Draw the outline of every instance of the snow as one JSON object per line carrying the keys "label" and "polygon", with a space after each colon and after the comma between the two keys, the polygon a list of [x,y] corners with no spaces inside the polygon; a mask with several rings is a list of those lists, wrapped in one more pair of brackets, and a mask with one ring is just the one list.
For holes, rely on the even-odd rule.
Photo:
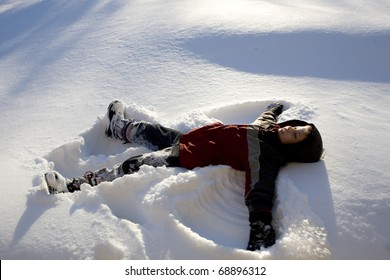
{"label": "snow", "polygon": [[[0,1],[0,56],[1,140],[0,144],[1,196],[0,259],[336,259],[390,259],[390,225],[389,150],[390,58],[390,1],[307,1],[256,1],[244,0],[184,1],[66,0],[49,1]],[[84,185],[79,193],[48,195],[42,188],[42,173],[53,168],[68,177],[82,175],[86,171],[113,165],[148,150],[144,147],[123,144],[104,136],[106,107],[114,98],[126,102],[126,115],[163,124],[184,131],[218,120],[227,123],[245,123],[253,121],[271,102],[280,101],[286,106],[280,120],[298,118],[315,123],[322,133],[326,152],[322,161],[311,164],[292,163],[283,168],[278,177],[274,214],[277,241],[275,245],[259,252],[245,251],[249,230],[247,210],[243,200],[243,174],[226,166],[213,166],[191,170],[172,168],[143,166],[139,172],[95,187]]]}

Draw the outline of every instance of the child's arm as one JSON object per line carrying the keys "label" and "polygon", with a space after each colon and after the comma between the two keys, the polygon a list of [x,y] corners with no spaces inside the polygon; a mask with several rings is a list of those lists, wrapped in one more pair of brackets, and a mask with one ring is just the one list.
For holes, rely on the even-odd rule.
{"label": "child's arm", "polygon": [[277,122],[277,117],[282,113],[283,109],[283,105],[279,103],[272,103],[267,107],[267,111],[263,112],[252,124],[259,125],[264,121],[275,123]]}

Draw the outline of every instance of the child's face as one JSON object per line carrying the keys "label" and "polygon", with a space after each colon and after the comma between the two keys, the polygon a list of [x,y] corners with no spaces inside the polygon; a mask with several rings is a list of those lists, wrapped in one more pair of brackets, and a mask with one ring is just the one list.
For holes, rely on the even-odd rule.
{"label": "child's face", "polygon": [[294,144],[302,141],[306,139],[311,132],[312,128],[309,124],[305,126],[298,126],[292,127],[294,126],[289,126],[283,127],[278,129],[278,132],[279,138],[282,144]]}

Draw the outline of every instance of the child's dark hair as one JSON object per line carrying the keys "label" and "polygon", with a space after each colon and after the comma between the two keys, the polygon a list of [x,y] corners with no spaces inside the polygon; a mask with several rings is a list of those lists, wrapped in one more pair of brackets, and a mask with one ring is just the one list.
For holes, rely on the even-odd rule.
{"label": "child's dark hair", "polygon": [[282,153],[285,158],[286,162],[316,162],[320,160],[323,153],[323,144],[321,135],[315,125],[301,120],[290,120],[279,124],[280,127],[291,126],[304,126],[308,125],[312,128],[310,134],[302,141],[298,143],[294,144],[290,144],[282,145]]}

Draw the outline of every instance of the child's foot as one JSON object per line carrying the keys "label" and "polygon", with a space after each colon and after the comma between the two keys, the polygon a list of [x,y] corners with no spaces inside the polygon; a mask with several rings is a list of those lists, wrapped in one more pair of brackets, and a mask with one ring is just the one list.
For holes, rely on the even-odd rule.
{"label": "child's foot", "polygon": [[69,192],[67,185],[69,180],[68,180],[61,175],[61,174],[56,171],[51,171],[44,174],[45,180],[50,194],[58,193]]}
{"label": "child's foot", "polygon": [[78,177],[71,180],[64,177],[57,171],[49,171],[44,175],[48,190],[50,194],[62,193],[78,191],[83,183],[87,183],[93,186],[97,185],[100,181],[96,180],[94,173],[90,172],[85,173],[84,177]]}
{"label": "child's foot", "polygon": [[127,140],[125,136],[125,133],[126,129],[131,122],[130,120],[124,118],[124,105],[121,101],[115,100],[110,103],[107,110],[107,116],[109,120],[109,124],[106,130],[106,134],[108,137],[118,139],[126,142]]}

